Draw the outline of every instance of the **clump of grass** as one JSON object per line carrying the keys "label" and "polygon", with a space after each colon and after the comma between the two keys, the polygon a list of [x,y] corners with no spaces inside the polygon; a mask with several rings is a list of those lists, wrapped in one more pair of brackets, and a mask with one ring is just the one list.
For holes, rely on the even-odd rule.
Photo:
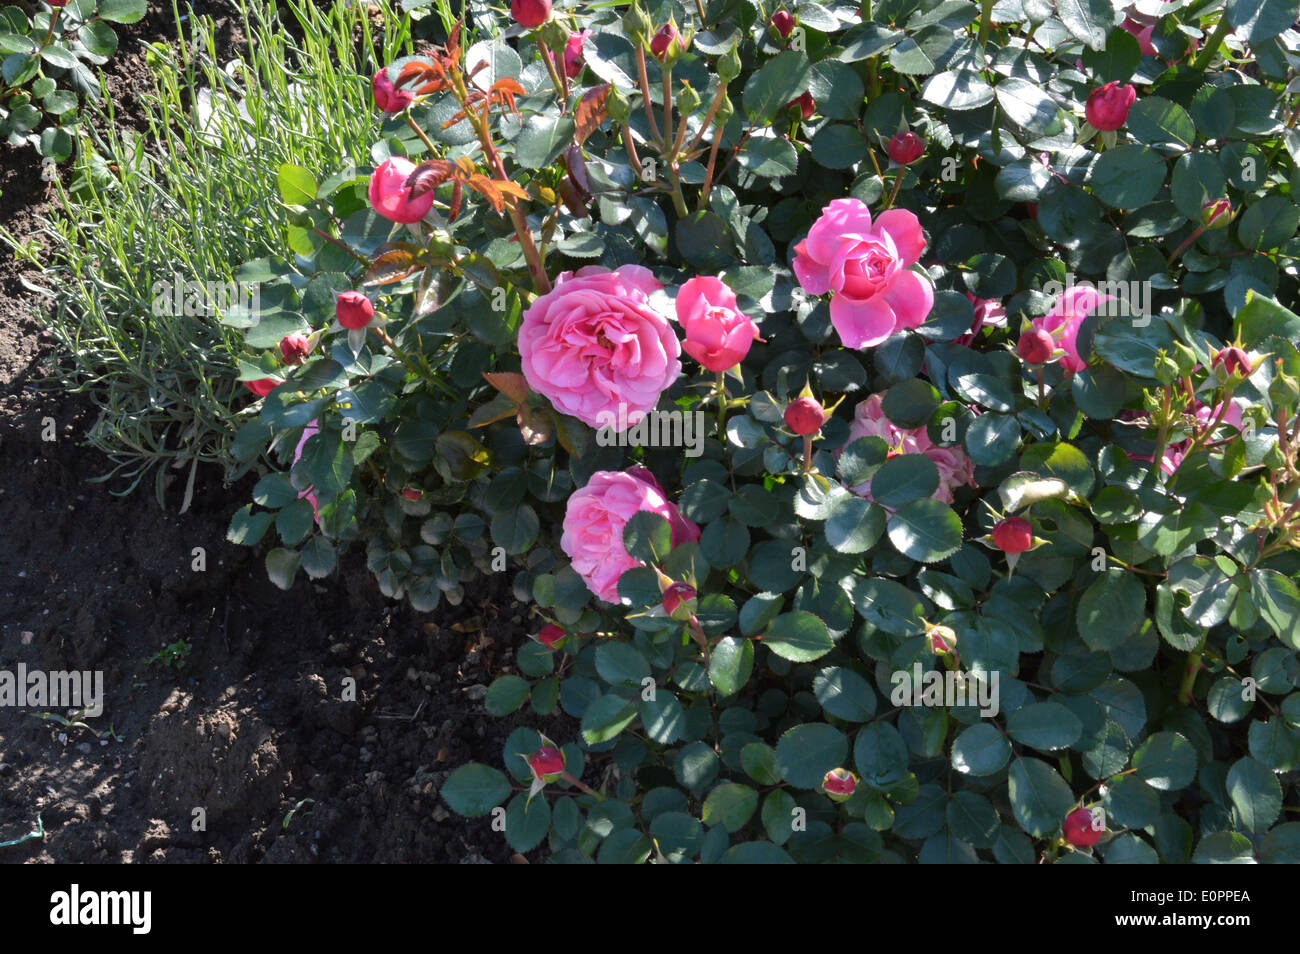
{"label": "clump of grass", "polygon": [[[213,297],[212,289],[234,288],[238,265],[253,258],[290,255],[284,238],[289,215],[277,199],[276,171],[283,162],[329,172],[369,163],[365,150],[377,131],[368,80],[380,63],[411,53],[410,20],[388,0],[320,9],[309,0],[253,0],[242,0],[245,45],[231,62],[220,62],[214,22],[175,7],[180,50],[158,43],[147,48],[154,88],[140,92],[138,133],[120,126],[110,96],[81,128],[69,187],[58,189],[53,213],[27,241],[5,233],[11,248],[44,270],[41,291],[50,303],[44,323],[62,348],[45,384],[86,394],[100,412],[87,441],[107,455],[112,465],[98,480],[125,479],[127,494],[152,474],[158,502],[163,503],[169,469],[188,472],[181,510],[188,506],[199,464],[221,464],[229,481],[251,465],[235,465],[226,451],[247,393],[234,382],[237,335],[219,321],[228,302]],[[169,290],[180,282],[199,314],[175,314]]]}

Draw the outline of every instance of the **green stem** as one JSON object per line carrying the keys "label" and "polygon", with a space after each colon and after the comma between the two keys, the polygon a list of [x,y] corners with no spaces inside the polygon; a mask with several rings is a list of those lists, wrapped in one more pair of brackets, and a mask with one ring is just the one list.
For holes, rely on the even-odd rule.
{"label": "green stem", "polygon": [[1202,666],[1202,648],[1204,644],[1204,638],[1202,638],[1200,646],[1188,655],[1184,672],[1178,692],[1177,699],[1179,705],[1185,706],[1190,704],[1195,680]]}
{"label": "green stem", "polygon": [[981,0],[981,4],[980,27],[978,35],[978,42],[981,48],[985,47],[991,26],[991,17],[994,5],[994,0]]}
{"label": "green stem", "polygon": [[599,801],[605,801],[604,796],[576,778],[566,771],[561,775],[562,779],[580,790],[586,794],[595,798]]}
{"label": "green stem", "polygon": [[1192,68],[1201,73],[1206,69],[1218,50],[1223,40],[1232,28],[1225,13],[1221,18],[1214,31],[1209,38],[1201,53],[1194,63]]}
{"label": "green stem", "polygon": [[717,376],[718,426],[717,434],[719,442],[725,444],[725,423],[727,403],[725,383],[725,371],[718,371]]}

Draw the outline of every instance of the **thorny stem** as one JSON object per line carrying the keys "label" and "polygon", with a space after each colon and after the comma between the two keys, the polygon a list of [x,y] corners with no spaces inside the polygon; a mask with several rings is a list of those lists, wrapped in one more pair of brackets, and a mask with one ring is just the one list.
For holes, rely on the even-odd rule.
{"label": "thorny stem", "polygon": [[403,115],[405,120],[408,125],[418,136],[432,155],[438,155],[437,149],[425,132],[415,121],[409,111],[404,111]]}
{"label": "thorny stem", "polygon": [[652,138],[658,146],[662,147],[664,141],[655,118],[650,94],[645,52],[644,48],[638,44],[636,52],[638,75],[645,113]]}
{"label": "thorny stem", "polygon": [[679,150],[679,153],[690,156],[700,145],[704,136],[712,126],[714,119],[722,101],[726,97],[727,89],[726,84],[720,84],[719,89],[712,102],[701,127],[688,147],[683,151]]}
{"label": "thorny stem", "polygon": [[599,801],[605,801],[604,796],[573,776],[566,771],[561,774],[562,779],[586,794],[595,798]]}
{"label": "thorny stem", "polygon": [[804,453],[802,469],[804,473],[810,473],[812,464],[812,448],[813,440],[812,435],[803,435],[803,447]]}
{"label": "thorny stem", "polygon": [[56,7],[53,11],[47,32],[41,44],[42,49],[49,44],[60,17],[62,11],[62,7]]}
{"label": "thorny stem", "polygon": [[719,128],[712,141],[706,171],[706,176],[701,189],[697,208],[702,211],[707,205],[715,174],[717,158],[723,132]]}
{"label": "thorny stem", "polygon": [[371,261],[334,236],[329,234],[318,228],[313,227],[313,233],[351,255],[368,269],[372,265]]}
{"label": "thorny stem", "polygon": [[1194,231],[1178,246],[1168,259],[1167,264],[1172,265],[1186,249],[1192,245],[1205,231],[1204,225],[1198,225]]}
{"label": "thorny stem", "polygon": [[561,66],[557,71],[557,64],[548,46],[539,34],[535,40],[542,54],[542,58],[557,94],[560,98],[560,111],[562,115],[566,112],[569,95],[567,76]]}

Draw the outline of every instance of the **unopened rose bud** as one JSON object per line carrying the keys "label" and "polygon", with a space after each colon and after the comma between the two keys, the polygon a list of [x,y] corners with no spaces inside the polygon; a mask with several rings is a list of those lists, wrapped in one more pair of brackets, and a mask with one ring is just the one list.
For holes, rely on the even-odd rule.
{"label": "unopened rose bud", "polygon": [[402,492],[402,496],[407,500],[411,502],[416,502],[423,498],[423,492],[416,488],[407,485]]}
{"label": "unopened rose bud", "polygon": [[955,650],[957,643],[956,633],[952,628],[937,624],[930,627],[926,634],[927,646],[931,652],[937,655],[946,655],[951,653]]}
{"label": "unopened rose bud", "polygon": [[688,619],[692,614],[697,592],[695,588],[684,582],[674,582],[665,589],[662,594],[662,604],[664,611],[674,618],[682,620]]}
{"label": "unopened rose bud", "polygon": [[675,59],[681,51],[681,38],[674,21],[670,19],[667,23],[660,27],[650,42],[651,53],[662,62],[668,62]]}
{"label": "unopened rose bud", "polygon": [[1233,219],[1234,211],[1229,200],[1224,198],[1208,201],[1201,206],[1201,224],[1207,231],[1226,227]]}
{"label": "unopened rose bud", "polygon": [[559,749],[549,746],[545,746],[535,751],[527,760],[534,776],[544,782],[552,782],[560,778],[565,770],[565,762],[563,754]]}
{"label": "unopened rose bud", "polygon": [[1231,346],[1215,352],[1212,361],[1212,366],[1216,368],[1222,367],[1228,375],[1239,374],[1244,377],[1248,376],[1251,372],[1251,362],[1249,356],[1241,347]]}
{"label": "unopened rose bud", "polygon": [[810,119],[815,114],[816,104],[811,91],[806,91],[799,97],[786,104],[787,110],[798,109],[800,117],[804,120]]}
{"label": "unopened rose bud", "polygon": [[1090,848],[1099,842],[1106,833],[1104,828],[1098,829],[1094,828],[1092,812],[1085,808],[1079,808],[1070,813],[1063,824],[1063,831],[1066,841],[1075,847]]}
{"label": "unopened rose bud", "polygon": [[1199,364],[1196,353],[1179,341],[1174,341],[1170,356],[1178,368],[1180,376],[1187,376],[1193,373]]}
{"label": "unopened rose bud", "polygon": [[511,16],[514,21],[524,27],[533,28],[545,23],[551,17],[552,7],[552,0],[511,0]]}
{"label": "unopened rose bud", "polygon": [[852,797],[856,790],[858,778],[854,773],[842,767],[833,769],[824,776],[822,787],[824,792],[835,802],[842,802]]}
{"label": "unopened rose bud", "polygon": [[796,18],[786,10],[782,9],[775,12],[772,16],[770,22],[771,27],[784,39],[788,39],[796,24]]}
{"label": "unopened rose bud", "polygon": [[410,91],[397,89],[389,78],[387,68],[381,68],[374,76],[372,82],[373,101],[376,107],[382,112],[389,114],[399,113],[412,103],[416,95]]}
{"label": "unopened rose bud", "polygon": [[815,398],[808,396],[801,396],[790,403],[784,413],[784,420],[788,428],[797,435],[804,436],[817,433],[825,422],[826,415],[821,405]]}
{"label": "unopened rose bud", "polygon": [[285,362],[291,365],[301,365],[311,353],[312,348],[307,336],[301,333],[293,333],[284,337],[279,344],[279,349]]}
{"label": "unopened rose bud", "polygon": [[365,294],[355,291],[348,291],[339,295],[336,304],[336,317],[340,325],[344,328],[350,330],[365,328],[374,319],[374,306]]}
{"label": "unopened rose bud", "polygon": [[1019,517],[1012,516],[1001,521],[994,528],[991,535],[994,543],[999,549],[1008,554],[1018,554],[1030,549],[1033,544],[1032,526],[1029,521]]}
{"label": "unopened rose bud", "polygon": [[728,84],[741,73],[741,64],[737,46],[733,45],[718,61],[717,69],[718,75],[723,84]]}
{"label": "unopened rose bud", "polygon": [[1268,389],[1268,395],[1275,408],[1293,408],[1300,399],[1300,382],[1294,377],[1284,372],[1279,368]]}
{"label": "unopened rose bud", "polygon": [[622,23],[627,36],[635,46],[641,47],[645,44],[652,28],[652,24],[649,17],[641,6],[639,2],[634,2],[623,18]]}
{"label": "unopened rose bud", "polygon": [[567,633],[559,626],[555,624],[547,624],[537,635],[537,640],[549,649],[557,649],[567,637]]}
{"label": "unopened rose bud", "polygon": [[255,380],[242,382],[245,387],[259,397],[264,397],[270,393],[280,382],[271,378],[266,378]]}
{"label": "unopened rose bud", "polygon": [[628,101],[616,86],[611,85],[605,104],[606,112],[612,122],[619,124],[625,124],[630,115],[630,105]]}
{"label": "unopened rose bud", "polygon": [[716,111],[714,123],[718,129],[722,129],[727,123],[734,113],[734,107],[728,96],[724,94]]}
{"label": "unopened rose bud", "polygon": [[1163,385],[1171,385],[1179,376],[1178,367],[1162,348],[1156,358],[1154,372],[1156,380]]}
{"label": "unopened rose bud", "polygon": [[1117,130],[1125,124],[1130,109],[1136,99],[1136,89],[1131,85],[1122,85],[1117,81],[1112,81],[1089,92],[1085,106],[1085,116],[1089,124],[1098,130],[1105,131]]}
{"label": "unopened rose bud", "polygon": [[910,131],[896,133],[888,142],[887,151],[889,158],[894,162],[900,165],[907,165],[919,159],[925,150],[925,143],[918,135]]}
{"label": "unopened rose bud", "polygon": [[694,112],[699,106],[701,101],[697,92],[687,83],[683,82],[677,91],[675,97],[676,103],[679,113],[683,116],[687,116]]}
{"label": "unopened rose bud", "polygon": [[1028,329],[1021,334],[1017,346],[1017,355],[1026,362],[1033,365],[1042,365],[1049,361],[1056,348],[1055,341],[1049,333],[1039,328],[1034,327]]}

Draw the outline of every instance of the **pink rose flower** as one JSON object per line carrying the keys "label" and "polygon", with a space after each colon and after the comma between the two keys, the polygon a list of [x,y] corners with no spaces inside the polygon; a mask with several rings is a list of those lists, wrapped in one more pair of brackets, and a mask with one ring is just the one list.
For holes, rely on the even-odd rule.
{"label": "pink rose flower", "polygon": [[1141,54],[1155,56],[1157,52],[1152,44],[1151,39],[1155,24],[1144,24],[1127,16],[1121,24],[1121,28],[1135,37],[1138,41]]}
{"label": "pink rose flower", "polygon": [[966,296],[973,306],[974,318],[970,331],[956,339],[957,343],[968,345],[973,342],[980,329],[986,325],[999,327],[1006,326],[1006,313],[1000,301],[981,299],[967,291]]}
{"label": "pink rose flower", "polygon": [[722,372],[734,366],[746,357],[754,340],[758,339],[759,331],[753,320],[738,309],[736,297],[731,288],[718,278],[701,276],[689,279],[680,288],[676,301],[677,318],[686,336],[681,348],[709,371]]}
{"label": "pink rose flower", "polygon": [[651,474],[642,468],[630,468],[624,472],[600,471],[593,474],[585,486],[571,494],[567,502],[560,547],[570,556],[574,569],[598,598],[610,603],[618,603],[617,583],[623,573],[641,564],[627,554],[623,541],[624,526],[634,514],[642,510],[658,513],[670,522],[672,530],[672,546],[699,539],[699,527],[682,517],[676,505],[670,502]]}
{"label": "pink rose flower", "polygon": [[[318,420],[314,419],[305,426],[301,437],[296,447],[291,467],[296,466],[301,458],[306,444],[311,437],[319,432]],[[314,491],[314,486],[309,486],[297,494],[299,499],[306,498],[311,505],[318,527],[319,523],[318,503]]]}
{"label": "pink rose flower", "polygon": [[806,238],[795,246],[794,270],[803,289],[814,296],[831,292],[830,316],[834,327],[846,347],[860,349],[880,344],[899,329],[919,327],[933,306],[933,288],[927,278],[913,269],[926,243],[917,217],[905,209],[888,209],[873,221],[868,207],[858,199],[835,199],[826,207]]}
{"label": "pink rose flower", "polygon": [[[1239,431],[1244,423],[1243,413],[1239,405],[1230,401],[1225,409],[1221,403],[1213,408],[1197,400],[1192,414],[1201,426],[1208,425],[1216,419],[1223,407],[1223,417],[1218,426],[1227,425]],[[1181,464],[1192,442],[1190,439],[1167,447],[1162,455],[1161,468],[1165,474],[1172,475]],[[1130,459],[1150,462],[1153,458],[1149,455],[1138,455],[1129,453]]]}
{"label": "pink rose flower", "polygon": [[[901,428],[888,419],[882,409],[883,394],[874,394],[857,405],[846,446],[863,437],[873,436],[883,439],[890,449],[891,454],[922,454],[933,462],[939,470],[940,482],[932,497],[945,503],[952,503],[954,490],[963,485],[974,485],[974,464],[960,447],[945,448],[934,445],[924,427],[913,429]],[[870,493],[871,480],[851,488],[854,493],[873,500]]]}
{"label": "pink rose flower", "polygon": [[584,60],[583,47],[585,40],[593,33],[588,28],[576,33],[570,33],[563,54],[563,64],[566,75],[571,79],[576,78],[582,70]]}
{"label": "pink rose flower", "polygon": [[1046,315],[1031,320],[1033,326],[1051,334],[1065,352],[1060,361],[1062,368],[1069,374],[1083,370],[1087,365],[1078,354],[1077,338],[1078,332],[1085,319],[1101,304],[1110,300],[1111,296],[1100,294],[1094,287],[1076,285],[1065,289],[1059,296],[1051,311]]}
{"label": "pink rose flower", "polygon": [[620,428],[634,424],[657,404],[660,396],[681,373],[680,345],[667,318],[649,305],[649,295],[662,287],[647,268],[629,264],[612,271],[593,265],[559,275],[552,290],[534,300],[523,317],[518,340],[523,372],[531,389],[546,396],[558,410],[596,428],[617,423]]}
{"label": "pink rose flower", "polygon": [[1088,123],[1098,130],[1111,131],[1119,129],[1126,122],[1129,111],[1136,99],[1136,89],[1131,85],[1111,81],[1091,91],[1087,98],[1085,106],[1085,116]]}
{"label": "pink rose flower", "polygon": [[383,162],[373,173],[370,180],[368,194],[371,205],[378,214],[394,222],[408,224],[420,221],[430,211],[435,194],[431,191],[412,199],[405,184],[407,179],[416,167],[410,160],[399,156],[393,156]]}
{"label": "pink rose flower", "polygon": [[387,67],[377,71],[372,80],[372,89],[374,105],[382,112],[389,114],[399,113],[412,103],[416,97],[412,91],[397,89],[389,77]]}

